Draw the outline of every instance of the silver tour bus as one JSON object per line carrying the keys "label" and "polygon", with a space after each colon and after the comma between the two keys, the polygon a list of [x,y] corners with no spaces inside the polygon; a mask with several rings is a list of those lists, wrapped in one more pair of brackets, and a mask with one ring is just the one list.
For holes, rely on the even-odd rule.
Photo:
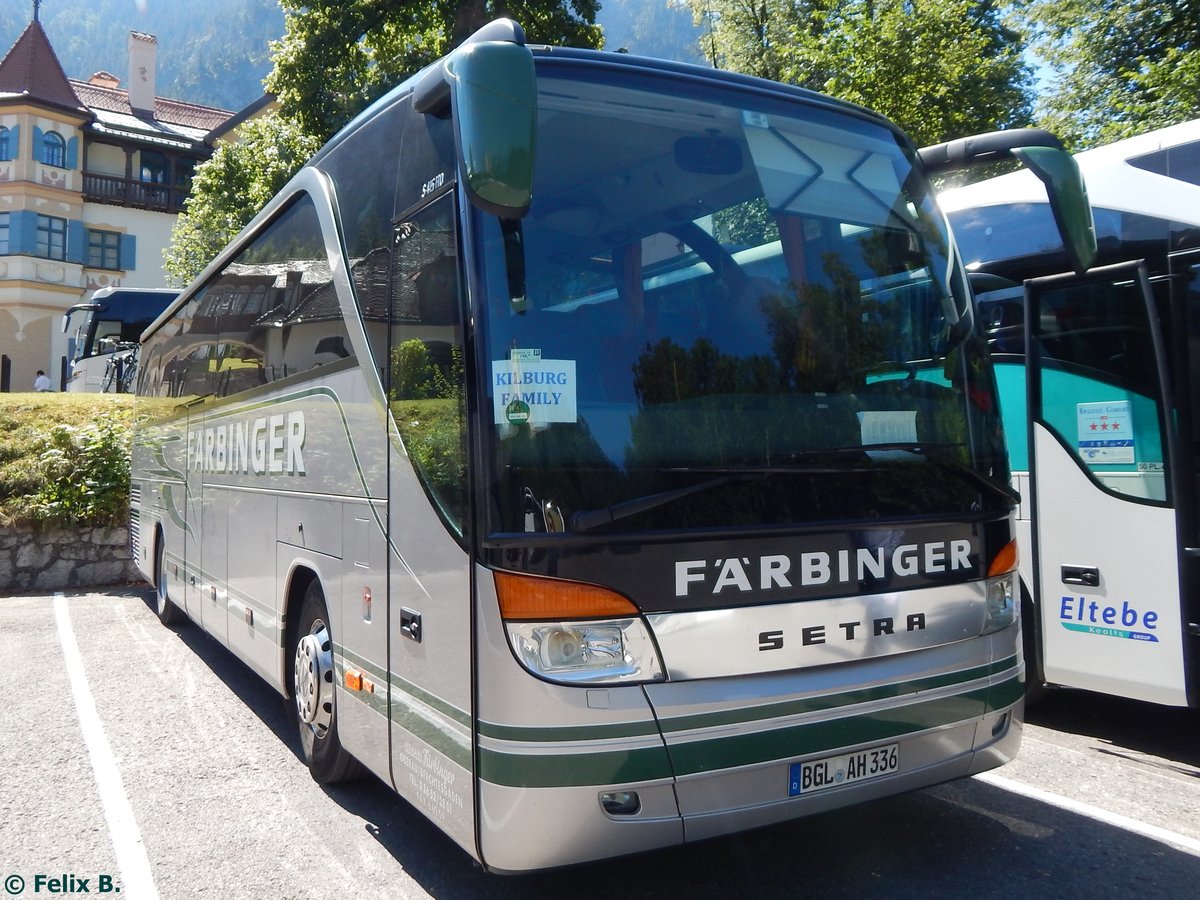
{"label": "silver tour bus", "polygon": [[993,378],[960,261],[926,180],[929,173],[1010,155],[1028,162],[1057,190],[1066,229],[1087,234],[1086,203],[1069,158],[1042,133],[1015,132],[918,151],[882,117],[813,93],[755,78],[618,54],[527,46],[519,26],[502,19],[377,102],[328,143],[144,334],[138,392],[148,418],[136,436],[133,481],[134,552],[166,623],[187,615],[288,697],[313,777],[327,783],[371,772],[431,819],[488,870],[515,873],[708,838],[966,776],[1003,764],[1019,746],[1024,672],[1014,590],[1013,504]]}

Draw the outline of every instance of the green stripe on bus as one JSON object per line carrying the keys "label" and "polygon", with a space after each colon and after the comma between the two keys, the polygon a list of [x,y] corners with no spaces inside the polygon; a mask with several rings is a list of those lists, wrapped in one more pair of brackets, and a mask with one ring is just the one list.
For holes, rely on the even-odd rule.
{"label": "green stripe on bus", "polygon": [[479,759],[479,777],[484,781],[503,786],[522,787],[555,787],[618,784],[670,778],[673,774],[665,748],[659,747],[597,753],[529,755],[508,753],[480,748]]}
{"label": "green stripe on bus", "polygon": [[699,774],[752,765],[785,761],[804,755],[893,739],[948,725],[969,722],[985,714],[1008,708],[1021,697],[1023,686],[1015,676],[1005,682],[954,696],[924,701],[862,715],[791,726],[756,733],[669,744],[667,750],[649,749],[574,754],[512,753],[480,747],[480,778],[494,784],[515,787],[552,787],[620,784]]}
{"label": "green stripe on bus", "polygon": [[[343,686],[343,696],[366,705],[371,711],[430,746],[436,751],[469,771],[471,767],[470,737],[464,734],[458,739],[421,715],[406,708],[401,700],[394,699],[389,710],[389,696],[383,689],[383,683],[378,684],[375,692],[344,688],[346,665],[338,666],[337,678],[338,684]],[[356,664],[356,668],[367,668]]]}
{"label": "green stripe on bus", "polygon": [[963,694],[900,706],[862,715],[701,741],[669,744],[669,752],[678,777],[767,762],[888,740],[980,717],[987,711],[988,688]]}
{"label": "green stripe on bus", "polygon": [[964,670],[834,694],[811,697],[760,706],[662,719],[660,724],[664,732],[669,733],[727,726],[834,710],[865,703],[887,700],[946,688],[998,675],[1015,667],[1018,658],[1013,656],[1002,661]]}
{"label": "green stripe on bus", "polygon": [[647,719],[641,721],[572,726],[510,726],[480,721],[478,728],[481,736],[500,740],[538,742],[570,742],[604,740],[654,735],[660,732],[647,710]]}
{"label": "green stripe on bus", "polygon": [[998,711],[1016,704],[1025,694],[1026,685],[1023,680],[1014,677],[991,687],[991,693],[988,699],[989,712]]}
{"label": "green stripe on bus", "polygon": [[[386,690],[388,680],[383,668],[336,643],[335,652],[342,660],[339,676],[339,684],[347,666],[360,670],[376,683],[375,693],[347,690],[347,695],[366,703],[372,710],[389,719],[393,724],[423,741],[464,768],[471,770],[471,753],[468,733],[459,739],[447,732],[456,724],[470,731],[470,718],[467,713],[395,676],[391,680],[391,687],[396,693],[392,696],[389,710],[389,696]],[[405,695],[424,705],[434,714],[446,720],[445,731],[424,716],[408,708],[403,700]]]}
{"label": "green stripe on bus", "polygon": [[406,708],[402,703],[393,702],[390,712],[390,719],[393,724],[422,741],[466,770],[470,771],[472,767],[471,750],[469,737],[464,735],[462,740],[456,740],[454,736],[438,728],[432,723],[420,715]]}
{"label": "green stripe on bus", "polygon": [[[251,609],[260,611],[263,616],[254,616],[251,626],[255,634],[268,641],[276,648],[283,648],[283,637],[282,620],[274,611],[260,601],[228,588],[225,602],[214,605],[210,594],[195,587],[198,602],[208,608],[218,609],[229,615],[229,600],[234,600]],[[182,556],[164,550],[164,561],[176,565],[180,571],[179,580],[185,584],[191,576],[203,583],[214,581],[206,573],[195,567],[188,566]],[[274,617],[274,624],[269,626],[261,620],[265,617]],[[234,624],[241,628],[241,620],[236,620]]]}
{"label": "green stripe on bus", "polygon": [[[412,683],[394,674],[390,678],[392,687],[410,696],[449,719],[466,728],[470,727],[471,721],[470,714],[445,700],[424,690]],[[362,657],[340,644],[335,644],[335,650],[355,667],[361,669],[380,685],[387,684],[389,678],[383,667]]]}
{"label": "green stripe on bus", "polygon": [[[831,710],[949,687],[1001,674],[1016,667],[1017,659],[1015,655],[1002,661],[949,673],[846,692],[786,701],[778,703],[661,719],[659,724],[665,733],[670,733],[756,722],[767,722],[773,719]],[[647,721],[575,726],[515,726],[479,721],[480,736],[501,740],[538,742],[605,740],[655,734],[658,728],[652,720]]]}

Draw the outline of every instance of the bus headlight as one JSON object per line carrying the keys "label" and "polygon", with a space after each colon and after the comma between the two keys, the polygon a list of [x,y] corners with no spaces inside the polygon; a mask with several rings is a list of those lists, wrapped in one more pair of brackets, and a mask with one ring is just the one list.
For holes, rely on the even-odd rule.
{"label": "bus headlight", "polygon": [[640,682],[664,680],[664,668],[649,629],[635,605],[624,596],[600,586],[557,579],[495,572],[494,577],[501,613],[511,645],[518,660],[533,673],[550,680],[571,683]]}
{"label": "bus headlight", "polygon": [[987,634],[1001,630],[1015,624],[1017,615],[1016,591],[1018,560],[1018,550],[1016,541],[1011,541],[996,554],[990,563],[986,583],[986,603],[984,624],[981,634]]}
{"label": "bus headlight", "polygon": [[1014,624],[1016,620],[1015,583],[1016,573],[1011,572],[1004,575],[987,579],[986,584],[987,593],[984,625],[981,634],[987,634],[1007,628]]}
{"label": "bus headlight", "polygon": [[639,619],[550,623],[506,622],[510,642],[519,660],[534,673],[553,680],[575,682],[634,681],[662,680],[662,669],[656,650],[643,621]]}

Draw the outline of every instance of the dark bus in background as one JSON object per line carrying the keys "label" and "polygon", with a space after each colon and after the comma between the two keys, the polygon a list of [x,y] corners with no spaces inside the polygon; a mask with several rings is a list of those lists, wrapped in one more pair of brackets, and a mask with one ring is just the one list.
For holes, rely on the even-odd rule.
{"label": "dark bus in background", "polygon": [[129,392],[136,369],[137,349],[141,334],[166,308],[178,295],[178,290],[108,287],[96,291],[88,302],[71,306],[63,316],[63,333],[69,335],[68,344],[67,370],[64,374],[65,390],[69,392]]}

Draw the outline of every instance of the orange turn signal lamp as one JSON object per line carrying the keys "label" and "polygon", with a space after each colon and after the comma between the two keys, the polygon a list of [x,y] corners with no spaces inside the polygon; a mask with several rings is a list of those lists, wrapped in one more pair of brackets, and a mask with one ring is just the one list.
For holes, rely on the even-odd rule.
{"label": "orange turn signal lamp", "polygon": [[594,585],[545,577],[520,575],[504,572],[493,572],[501,615],[505,620],[552,621],[575,619],[622,618],[637,617],[640,611],[629,599],[613,591]]}
{"label": "orange turn signal lamp", "polygon": [[365,691],[369,693],[375,693],[375,684],[369,679],[361,673],[353,670],[347,669],[344,674],[344,682],[345,686],[348,690],[359,691]]}
{"label": "orange turn signal lamp", "polygon": [[1018,549],[1016,541],[1012,540],[997,553],[990,563],[987,574],[989,578],[1013,572],[1018,566]]}

